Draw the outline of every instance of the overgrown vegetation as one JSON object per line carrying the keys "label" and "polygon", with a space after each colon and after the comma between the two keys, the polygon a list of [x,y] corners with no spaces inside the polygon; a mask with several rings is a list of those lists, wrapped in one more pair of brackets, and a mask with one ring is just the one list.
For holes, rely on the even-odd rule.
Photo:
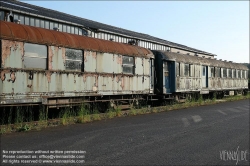
{"label": "overgrown vegetation", "polygon": [[2,115],[0,119],[1,126],[0,127],[0,134],[13,132],[18,131],[40,130],[42,128],[49,127],[47,126],[65,125],[77,123],[86,123],[100,120],[105,119],[110,119],[115,117],[132,116],[143,114],[152,113],[156,113],[164,111],[168,111],[196,106],[213,104],[228,101],[232,101],[244,99],[250,99],[250,92],[246,95],[240,95],[230,96],[226,97],[221,100],[216,100],[216,93],[211,98],[203,99],[201,95],[196,98],[192,98],[183,103],[166,104],[165,106],[157,107],[151,107],[144,105],[139,105],[140,109],[136,109],[136,107],[132,107],[129,111],[123,111],[119,105],[115,109],[110,107],[106,113],[100,113],[97,108],[90,109],[87,105],[83,104],[77,107],[67,107],[60,109],[58,116],[56,119],[54,115],[50,115],[49,119],[49,114],[45,108],[46,107],[41,106],[37,108],[29,107],[12,107],[8,109],[4,108],[2,111]]}

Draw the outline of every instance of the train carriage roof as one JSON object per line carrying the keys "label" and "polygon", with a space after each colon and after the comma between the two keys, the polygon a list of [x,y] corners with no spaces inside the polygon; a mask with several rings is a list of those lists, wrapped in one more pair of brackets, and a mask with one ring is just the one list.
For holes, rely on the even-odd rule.
{"label": "train carriage roof", "polygon": [[71,48],[88,50],[102,52],[112,53],[124,55],[141,57],[148,58],[154,58],[154,56],[150,50],[138,46],[121,43],[99,39],[71,34],[54,30],[49,30],[37,27],[28,26],[10,22],[0,21],[0,39],[4,39],[8,40],[17,41],[27,42],[39,44],[58,46]]}
{"label": "train carriage roof", "polygon": [[194,56],[182,54],[166,51],[152,51],[154,52],[163,57],[161,58],[165,60],[166,60],[179,62],[191,64],[197,64],[210,66],[226,68],[231,68],[235,69],[248,70],[248,69],[245,65],[237,63],[229,62],[218,60],[205,58]]}

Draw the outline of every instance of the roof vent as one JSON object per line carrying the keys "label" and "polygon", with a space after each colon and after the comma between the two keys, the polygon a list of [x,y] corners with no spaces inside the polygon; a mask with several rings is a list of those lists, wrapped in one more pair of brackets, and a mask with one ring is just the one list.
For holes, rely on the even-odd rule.
{"label": "roof vent", "polygon": [[228,61],[232,63],[234,61]]}
{"label": "roof vent", "polygon": [[20,20],[18,19],[14,19],[14,23],[20,24]]}
{"label": "roof vent", "polygon": [[136,41],[134,40],[130,40],[129,39],[128,44],[133,45],[137,44],[136,43]]}
{"label": "roof vent", "polygon": [[227,62],[227,60],[225,60],[223,61]]}
{"label": "roof vent", "polygon": [[58,31],[59,31],[59,28],[58,27],[54,27],[53,30]]}
{"label": "roof vent", "polygon": [[111,38],[108,40],[112,41],[115,39]]}

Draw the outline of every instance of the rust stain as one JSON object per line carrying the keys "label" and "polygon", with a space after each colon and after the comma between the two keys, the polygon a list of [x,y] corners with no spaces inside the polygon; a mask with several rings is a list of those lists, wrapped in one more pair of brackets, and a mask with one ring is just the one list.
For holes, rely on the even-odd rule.
{"label": "rust stain", "polygon": [[84,51],[84,62],[87,62],[87,56],[89,55],[89,51]]}
{"label": "rust stain", "polygon": [[[58,46],[74,48],[94,51],[103,52],[113,53],[115,52],[122,55],[135,56],[148,57],[146,58],[153,57],[153,54],[148,50],[144,48],[136,46],[109,41],[102,40],[89,37],[79,36],[62,32],[35,27],[25,25],[17,24],[10,22],[0,21],[0,24],[3,29],[0,33],[1,39],[11,39],[19,41],[25,41],[27,42],[41,44]],[[95,53],[92,55],[94,56],[97,54]]]}
{"label": "rust stain", "polygon": [[16,46],[16,42],[6,40],[2,40],[2,66],[6,65],[5,64],[5,60],[9,57],[11,53],[11,49],[12,47],[15,48]]}
{"label": "rust stain", "polygon": [[98,75],[95,75],[95,84],[98,88]]}
{"label": "rust stain", "polygon": [[6,75],[4,75],[10,72],[10,70],[2,70],[1,73],[1,80],[4,81],[6,77]]}
{"label": "rust stain", "polygon": [[121,57],[120,55],[116,57],[117,60],[117,64],[121,64],[122,66],[122,55]]}
{"label": "rust stain", "polygon": [[50,45],[48,51],[49,49],[49,55],[48,62],[49,60],[48,64],[49,63],[48,67],[49,65],[49,70],[52,70],[53,68],[52,64],[53,58],[52,60],[54,53],[53,55],[53,51]]}
{"label": "rust stain", "polygon": [[46,76],[49,83],[51,82],[51,72],[50,71],[46,71]]}
{"label": "rust stain", "polygon": [[11,72],[10,76],[12,83],[14,83],[16,78],[15,73],[16,72]]}
{"label": "rust stain", "polygon": [[63,62],[65,65],[66,57],[66,50],[63,46],[61,49],[62,49],[62,56]]}
{"label": "rust stain", "polygon": [[91,52],[93,58],[96,59],[97,55],[96,52]]}
{"label": "rust stain", "polygon": [[123,90],[124,88],[124,77],[122,77],[121,80],[121,84],[120,85]]}

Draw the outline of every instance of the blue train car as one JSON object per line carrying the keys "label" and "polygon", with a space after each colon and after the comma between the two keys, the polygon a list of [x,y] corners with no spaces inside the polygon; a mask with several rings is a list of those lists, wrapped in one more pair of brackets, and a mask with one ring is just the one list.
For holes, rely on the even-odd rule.
{"label": "blue train car", "polygon": [[223,92],[232,95],[240,93],[248,89],[248,82],[247,78],[248,74],[248,68],[241,64],[230,62],[187,55],[165,51],[153,51],[155,58],[155,67],[156,71],[155,86],[155,93],[164,95],[169,94],[188,94],[192,93],[207,94],[215,92]]}

